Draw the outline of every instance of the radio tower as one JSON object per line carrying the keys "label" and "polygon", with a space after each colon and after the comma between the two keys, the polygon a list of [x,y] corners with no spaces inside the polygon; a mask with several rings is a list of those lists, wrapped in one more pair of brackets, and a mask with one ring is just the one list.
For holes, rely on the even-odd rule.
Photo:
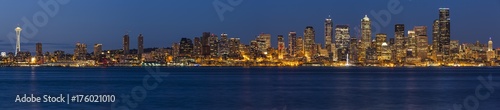
{"label": "radio tower", "polygon": [[17,40],[16,43],[16,49],[15,54],[17,57],[17,53],[21,51],[20,48],[20,34],[22,30],[19,26],[15,29],[16,33]]}

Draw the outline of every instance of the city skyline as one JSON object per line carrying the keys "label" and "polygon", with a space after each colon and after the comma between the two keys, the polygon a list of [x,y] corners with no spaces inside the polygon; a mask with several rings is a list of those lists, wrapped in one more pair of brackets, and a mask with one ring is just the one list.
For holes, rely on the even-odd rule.
{"label": "city skyline", "polygon": [[[356,11],[347,11],[339,13],[338,8],[332,8],[333,11],[317,9],[309,9],[315,13],[306,14],[292,13],[288,16],[270,17],[258,18],[263,21],[252,23],[256,25],[245,25],[246,27],[236,31],[233,29],[214,29],[204,26],[190,30],[188,28],[185,33],[167,32],[156,29],[147,28],[148,32],[143,29],[133,29],[134,26],[125,26],[121,27],[113,25],[113,27],[122,29],[124,30],[110,29],[114,31],[104,32],[96,31],[96,32],[74,29],[70,28],[61,32],[57,31],[52,32],[44,30],[54,29],[54,25],[59,25],[55,27],[63,27],[68,25],[60,25],[60,21],[68,23],[57,16],[68,16],[69,12],[63,10],[70,10],[68,6],[78,2],[71,1],[72,3],[60,7],[59,14],[52,18],[46,27],[39,28],[39,33],[32,38],[28,38],[28,43],[21,43],[21,50],[34,52],[35,48],[35,43],[41,42],[44,46],[44,51],[48,51],[63,50],[69,52],[74,49],[74,43],[79,42],[90,44],[103,44],[103,50],[116,49],[120,49],[121,45],[121,37],[128,31],[133,39],[130,43],[132,49],[137,49],[137,43],[136,38],[140,33],[144,34],[144,48],[157,47],[170,47],[172,43],[179,42],[180,38],[189,38],[200,37],[202,32],[210,32],[218,35],[222,33],[227,33],[229,37],[236,37],[240,38],[242,43],[247,44],[253,39],[261,33],[271,33],[272,47],[278,46],[276,40],[278,35],[286,35],[291,31],[298,32],[296,36],[304,36],[302,32],[305,26],[312,26],[315,30],[315,37],[314,41],[323,45],[325,36],[323,36],[324,21],[330,14],[332,19],[334,27],[343,24],[348,24],[350,27],[350,35],[354,38],[360,38],[360,34],[354,30],[359,24],[359,19],[367,13],[370,18],[375,19],[370,13],[370,11],[377,11],[385,9],[387,2],[377,3],[379,7],[373,7],[362,10],[357,10],[353,8],[348,8]],[[387,38],[393,38],[393,24],[404,24],[409,29],[414,26],[428,26],[427,33],[431,33],[432,21],[437,18],[436,10],[441,7],[450,7],[453,21],[451,35],[452,39],[460,40],[460,43],[473,43],[477,40],[485,44],[491,36],[494,42],[496,41],[495,36],[494,31],[487,31],[495,28],[486,28],[476,32],[472,31],[468,33],[462,30],[475,30],[474,27],[462,26],[465,23],[459,21],[467,18],[462,13],[470,11],[464,11],[459,2],[450,3],[446,2],[448,6],[428,6],[437,8],[411,8],[415,5],[404,5],[410,3],[424,3],[429,1],[410,2],[406,1],[401,1],[401,5],[405,10],[399,14],[391,15],[392,19],[388,25],[380,29],[380,32],[372,32],[371,39],[375,39],[375,34],[382,33],[387,34]],[[233,16],[243,12],[236,11],[232,12],[227,12],[225,21],[220,21],[217,17],[215,11],[207,10],[213,14],[206,14],[215,17],[205,17],[207,20],[200,19],[192,23],[185,21],[181,21],[186,25],[172,25],[173,27],[177,26],[182,27],[193,25],[197,22],[214,22],[221,25],[215,27],[222,28],[234,28],[227,25],[243,21],[250,20],[252,17],[241,19]],[[309,15],[313,16],[298,22],[293,22],[283,26],[277,18],[288,18],[291,20],[296,20],[292,17],[308,16]],[[8,39],[3,38],[1,43],[3,44],[0,51],[13,52],[13,46]],[[235,9],[245,10],[246,4],[253,4],[253,1],[244,1],[241,6],[235,7]],[[404,22],[414,20],[418,16],[410,13],[415,13],[423,16],[418,18],[424,20],[418,20],[414,22]],[[73,35],[69,34],[63,38],[59,40],[60,34],[67,34],[65,31],[73,32]],[[165,22],[157,21],[158,24],[150,24],[156,27],[164,26]],[[12,32],[12,27],[8,27],[8,30],[1,30],[0,32],[5,33]],[[250,28],[256,26],[258,27],[266,23],[268,25],[261,28]],[[478,35],[470,38],[465,35],[476,34]],[[23,16],[27,16],[31,13],[26,12],[27,14],[21,15],[21,17],[17,16],[18,19]],[[99,30],[109,26],[95,27]],[[52,33],[54,37],[38,37],[41,36],[53,36],[47,33]],[[64,42],[55,42],[63,39],[68,40]],[[208,5],[209,9],[214,9],[210,3]],[[94,20],[98,22],[106,21],[107,19],[101,20]],[[272,11],[277,9],[267,9],[267,11]],[[381,23],[376,20],[372,20],[372,22]],[[267,23],[269,20],[277,23]],[[309,4],[321,5],[317,3],[309,3]],[[413,11],[416,9],[420,9],[423,11]],[[0,29],[3,29],[7,26],[3,25]],[[497,43],[493,47],[499,47]],[[340,2],[348,4],[351,2]],[[97,33],[104,33],[102,36]],[[127,0],[124,4],[129,4]],[[158,35],[158,33],[163,33],[163,35]],[[284,38],[288,41],[288,36]],[[137,21],[128,19],[128,21]],[[164,21],[168,23],[173,21]],[[89,25],[81,25],[85,27]],[[79,35],[77,33],[85,33]],[[426,11],[431,9],[431,12]],[[432,35],[428,34],[429,38]],[[19,22],[20,20],[13,20]]]}

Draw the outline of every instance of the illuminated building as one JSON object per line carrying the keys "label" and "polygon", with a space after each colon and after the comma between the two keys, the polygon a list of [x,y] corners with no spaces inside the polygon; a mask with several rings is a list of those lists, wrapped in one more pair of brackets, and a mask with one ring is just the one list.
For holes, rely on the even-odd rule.
{"label": "illuminated building", "polygon": [[297,43],[296,51],[297,49],[296,53],[297,52],[296,56],[300,57],[304,57],[305,53],[304,52],[304,42],[303,38],[299,36],[297,39],[296,43]]}
{"label": "illuminated building", "polygon": [[347,47],[349,46],[350,38],[349,30],[349,26],[347,25],[337,25],[335,30],[336,32],[335,36],[336,40],[336,45],[337,49]]}
{"label": "illuminated building", "polygon": [[325,28],[325,47],[327,50],[329,54],[333,52],[331,48],[332,42],[333,30],[333,26],[332,19],[330,17],[329,15],[329,17],[325,19],[325,24],[324,22]]}
{"label": "illuminated building", "polygon": [[283,59],[283,57],[285,54],[285,41],[283,35],[278,35],[278,40],[277,38],[278,44],[278,59]]}
{"label": "illuminated building", "polygon": [[425,26],[415,26],[413,30],[414,31],[416,36],[425,35],[427,35],[427,27]]}
{"label": "illuminated building", "polygon": [[[344,59],[349,60],[349,63],[358,63],[359,56],[358,51],[359,49],[358,48],[361,43],[357,38],[350,38],[349,43],[349,47],[345,48],[344,47],[341,51],[343,54],[340,55],[340,56],[342,60],[340,61],[344,61]],[[350,55],[347,55],[344,53],[348,53]]]}
{"label": "illuminated building", "polygon": [[129,49],[130,42],[129,35],[127,34],[123,36],[123,54],[125,54],[125,55],[129,53],[130,50]]}
{"label": "illuminated building", "polygon": [[443,58],[444,60],[448,60],[450,53],[450,41],[451,43],[450,36],[450,21],[449,8],[439,8],[439,12],[438,27],[439,28],[438,35],[439,42],[438,47],[438,52],[442,53],[443,54]]}
{"label": "illuminated building", "polygon": [[266,49],[271,48],[271,34],[265,34],[263,33],[259,35],[259,38],[263,41],[264,41],[265,44],[264,47],[261,47],[265,50],[268,50]]}
{"label": "illuminated building", "polygon": [[211,34],[209,38],[208,37],[208,42],[210,50],[209,53],[210,51],[210,57],[213,58],[217,58],[219,56],[218,47],[219,47],[218,42],[218,36],[214,34]]}
{"label": "illuminated building", "polygon": [[211,32],[203,32],[201,39],[201,55],[204,57],[210,57],[210,46],[209,39],[211,34],[209,33]]}
{"label": "illuminated building", "polygon": [[408,38],[407,45],[407,50],[411,51],[412,54],[408,54],[410,55],[406,57],[415,57],[417,53],[416,51],[417,49],[417,40],[416,38],[417,36],[414,30],[408,30],[408,35],[407,40]]}
{"label": "illuminated building", "polygon": [[202,54],[202,46],[200,37],[196,37],[194,38],[193,47],[193,57],[200,57]]}
{"label": "illuminated building", "polygon": [[144,40],[143,42],[144,38],[142,34],[139,34],[138,39],[138,53],[137,51],[138,56],[138,60],[141,61],[142,59],[142,55],[144,52]]}
{"label": "illuminated building", "polygon": [[358,53],[359,53],[359,62],[360,62],[364,63],[365,59],[367,56],[366,52],[367,52],[368,47],[370,47],[372,39],[371,41],[371,22],[369,18],[368,18],[366,14],[365,16],[362,20],[361,18],[361,40],[360,49]]}
{"label": "illuminated building", "polygon": [[225,57],[229,54],[228,39],[228,35],[226,33],[222,33],[221,36],[221,38],[219,42],[219,51],[220,55],[224,56]]}
{"label": "illuminated building", "polygon": [[240,38],[230,38],[229,41],[229,58],[240,58],[241,56],[240,47],[241,43],[240,42]]}
{"label": "illuminated building", "polygon": [[297,52],[296,46],[297,48],[297,37],[296,32],[292,31],[290,33],[289,31],[288,38],[288,54],[293,57],[297,56],[296,55],[296,50]]}
{"label": "illuminated building", "polygon": [[193,52],[193,43],[191,39],[187,38],[181,38],[181,40],[179,44],[179,56],[182,57],[191,57],[191,55]]}
{"label": "illuminated building", "polygon": [[427,58],[428,54],[428,49],[429,45],[428,43],[428,39],[427,35],[420,35],[416,38],[417,40],[417,54],[416,54],[418,58],[424,59]]}
{"label": "illuminated building", "polygon": [[[381,57],[382,53],[384,50],[382,48],[382,44],[386,43],[387,37],[387,35],[382,33],[378,33],[380,34],[376,34],[376,39],[375,37],[376,41],[376,46],[375,46],[377,50],[377,56]],[[379,59],[381,59],[380,57]]]}
{"label": "illuminated building", "polygon": [[311,56],[312,56],[314,50],[313,49],[315,45],[315,32],[312,26],[307,26],[304,31],[304,53],[308,60],[309,61]]}
{"label": "illuminated building", "polygon": [[495,56],[495,51],[493,49],[493,42],[491,38],[491,36],[488,42],[487,55],[487,61],[490,61],[495,60],[496,54]]}
{"label": "illuminated building", "polygon": [[450,56],[449,60],[453,59],[457,59],[459,54],[459,41],[457,40],[451,40],[450,43],[450,53],[449,58]]}
{"label": "illuminated building", "polygon": [[391,59],[392,54],[390,53],[392,52],[389,46],[386,42],[383,42],[381,45],[381,52],[379,56],[379,59],[377,60],[382,61],[390,61]]}
{"label": "illuminated building", "polygon": [[[346,61],[347,57],[346,59],[348,52],[347,54],[349,47],[350,49],[350,40],[351,40],[349,32],[349,26],[347,25],[337,25],[335,30],[336,32],[335,36],[336,40],[336,46],[337,60],[340,61]],[[353,43],[357,43],[357,40],[356,42]],[[351,56],[353,56],[352,54]]]}
{"label": "illuminated building", "polygon": [[17,56],[18,52],[22,51],[19,49],[21,48],[20,45],[20,36],[22,29],[18,26],[19,27],[15,28],[16,34],[16,47],[15,56]]}
{"label": "illuminated building", "polygon": [[73,59],[76,60],[86,60],[87,50],[87,45],[83,43],[78,43],[80,42],[76,43],[76,46],[75,46]]}
{"label": "illuminated building", "polygon": [[42,45],[42,43],[38,42],[40,43],[36,43],[36,56],[43,56]]}
{"label": "illuminated building", "polygon": [[178,43],[173,43],[172,46],[172,51],[170,55],[175,58],[176,57],[180,56],[179,55],[180,49],[180,44]]}
{"label": "illuminated building", "polygon": [[396,51],[396,60],[399,62],[401,62],[406,55],[405,56],[406,52],[405,54],[406,49],[404,45],[404,38],[405,40],[404,36],[405,28],[404,24],[396,24],[395,27],[395,43],[394,47],[396,48],[394,48]]}
{"label": "illuminated building", "polygon": [[96,59],[100,58],[100,56],[102,52],[102,44],[94,44],[94,50],[93,55],[94,53],[94,58]]}

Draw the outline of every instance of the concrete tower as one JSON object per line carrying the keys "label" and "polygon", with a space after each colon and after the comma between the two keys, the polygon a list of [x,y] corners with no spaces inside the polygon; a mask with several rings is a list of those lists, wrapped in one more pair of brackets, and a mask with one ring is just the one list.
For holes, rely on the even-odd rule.
{"label": "concrete tower", "polygon": [[16,44],[16,48],[15,55],[17,55],[17,53],[21,51],[20,48],[20,34],[22,30],[19,26],[15,29],[16,33],[16,40],[17,38]]}

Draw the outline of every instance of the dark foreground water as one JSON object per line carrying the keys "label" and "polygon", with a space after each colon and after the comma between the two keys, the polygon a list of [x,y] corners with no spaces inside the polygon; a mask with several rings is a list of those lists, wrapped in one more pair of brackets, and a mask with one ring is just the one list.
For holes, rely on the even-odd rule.
{"label": "dark foreground water", "polygon": [[[53,68],[39,67],[37,68],[0,68],[0,106],[1,110],[18,109],[93,109],[97,110],[118,109],[139,109],[150,110],[154,109],[169,110],[175,109],[214,110],[327,110],[335,109],[346,110],[454,110],[453,105],[464,109],[500,110],[500,90],[498,86],[490,87],[488,78],[490,74],[495,85],[500,75],[500,68],[372,68],[332,68],[322,67],[280,68],[207,67],[173,68],[128,68],[124,67],[114,68]],[[38,96],[47,95],[55,96],[64,95],[116,95],[115,103],[37,103],[20,103],[15,101],[17,95],[23,96],[25,94]],[[484,78],[483,82],[477,79]]]}

